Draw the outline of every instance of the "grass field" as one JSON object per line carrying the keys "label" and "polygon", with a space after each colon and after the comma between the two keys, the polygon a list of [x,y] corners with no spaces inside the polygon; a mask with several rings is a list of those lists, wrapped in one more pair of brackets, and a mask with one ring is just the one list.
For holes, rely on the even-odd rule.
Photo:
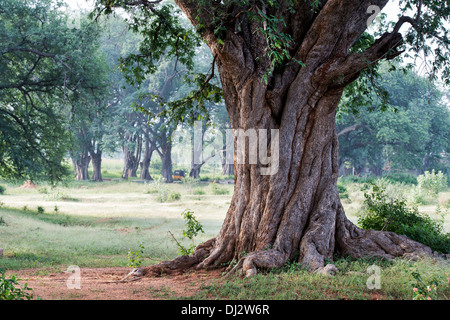
{"label": "grass field", "polygon": [[[6,195],[0,196],[3,207],[0,212],[3,223],[0,227],[1,237],[1,246],[9,258],[0,262],[8,269],[50,266],[56,264],[72,264],[82,266],[123,266],[127,264],[127,252],[136,248],[142,243],[145,248],[144,255],[152,263],[164,259],[170,259],[177,256],[177,249],[174,242],[167,232],[171,231],[183,244],[182,233],[184,222],[180,213],[187,208],[193,210],[195,215],[203,226],[205,233],[199,235],[196,241],[201,242],[215,236],[219,230],[230,201],[231,185],[220,186],[222,190],[227,190],[228,194],[215,196],[210,185],[201,184],[191,191],[190,186],[178,184],[157,186],[147,185],[131,182],[106,182],[98,184],[87,182],[59,188],[41,187],[34,189],[8,188]],[[159,197],[168,189],[169,199],[162,203]],[[170,200],[170,194],[181,194],[179,200]],[[197,196],[193,193],[201,189],[205,193]]]}
{"label": "grass field", "polygon": [[[34,189],[23,189],[18,185],[6,184],[6,191],[0,197],[0,248],[4,248],[4,256],[0,258],[0,267],[10,270],[18,270],[30,268],[40,268],[49,272],[60,266],[75,265],[86,268],[127,266],[129,262],[128,252],[138,250],[139,244],[143,246],[143,265],[149,265],[163,260],[172,259],[178,255],[176,243],[169,234],[169,230],[185,247],[191,244],[181,236],[185,225],[180,213],[187,208],[191,209],[203,227],[204,232],[194,239],[197,244],[213,237],[219,232],[233,193],[233,185],[215,184],[199,181],[173,184],[155,183],[144,184],[131,181],[109,181],[101,183],[82,181],[54,188],[43,183]],[[191,298],[204,299],[212,298],[241,299],[337,299],[341,297],[352,299],[370,299],[376,294],[385,299],[411,299],[414,282],[411,274],[419,266],[425,283],[431,283],[434,278],[439,279],[439,299],[450,299],[450,285],[444,273],[450,273],[449,263],[428,261],[417,262],[398,260],[391,262],[374,259],[354,261],[339,258],[335,263],[340,272],[336,277],[330,278],[311,274],[296,264],[289,264],[282,270],[261,273],[251,279],[234,278],[222,284],[205,286]],[[360,183],[345,183],[349,197],[343,200],[343,204],[350,219],[356,223],[364,198]],[[419,207],[420,211],[425,212],[436,218],[437,205],[448,212],[450,193],[448,189]],[[383,288],[374,292],[366,288],[367,268],[374,263],[382,269]],[[398,185],[390,193],[408,194],[410,186]],[[446,232],[450,232],[450,217],[447,213],[444,225]],[[115,172],[111,164],[107,171]]]}

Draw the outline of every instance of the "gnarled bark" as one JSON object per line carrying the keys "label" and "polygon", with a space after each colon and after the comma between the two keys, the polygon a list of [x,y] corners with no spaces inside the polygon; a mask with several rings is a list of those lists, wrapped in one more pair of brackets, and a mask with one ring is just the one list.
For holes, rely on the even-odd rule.
{"label": "gnarled bark", "polygon": [[[254,130],[279,130],[279,156],[268,164],[237,163],[235,154],[235,186],[233,198],[222,227],[216,238],[198,247],[192,256],[179,258],[148,268],[159,271],[191,267],[201,268],[214,267],[233,260],[238,261],[231,271],[242,271],[249,276],[255,274],[258,268],[278,268],[290,259],[295,259],[313,271],[324,267],[326,259],[332,260],[334,252],[355,257],[378,256],[390,259],[408,254],[432,255],[431,249],[406,237],[387,232],[360,229],[346,218],[337,190],[337,182],[339,171],[337,134],[335,124],[336,109],[346,85],[358,78],[360,72],[380,59],[391,59],[400,53],[396,51],[403,38],[397,31],[385,34],[363,53],[350,53],[350,48],[366,28],[367,9],[371,4],[383,7],[388,0],[358,1],[354,0],[344,1],[330,0],[321,2],[319,13],[314,14],[304,1],[299,1],[297,10],[281,17],[290,23],[283,32],[293,32],[292,56],[304,63],[303,68],[297,63],[289,63],[281,70],[275,70],[267,83],[263,82],[263,74],[268,70],[270,62],[264,56],[265,40],[254,21],[247,19],[241,8],[234,11],[236,28],[229,28],[220,43],[209,24],[214,24],[209,16],[201,16],[205,27],[204,38],[214,54],[221,79],[227,109],[233,129]],[[175,0],[194,25],[198,22],[198,2]],[[270,176],[261,173],[271,165],[278,165],[278,171]],[[269,151],[274,135],[266,140]],[[212,6],[210,10],[221,10],[218,3]],[[250,150],[247,144],[245,154]]]}

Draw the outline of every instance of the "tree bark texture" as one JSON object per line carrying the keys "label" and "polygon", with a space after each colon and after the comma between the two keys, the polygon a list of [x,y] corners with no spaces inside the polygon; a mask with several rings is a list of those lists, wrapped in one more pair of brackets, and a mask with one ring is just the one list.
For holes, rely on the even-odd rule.
{"label": "tree bark texture", "polygon": [[99,149],[97,152],[91,152],[90,154],[92,161],[93,169],[92,180],[96,181],[97,182],[103,182],[101,169],[102,157],[102,153]]}
{"label": "tree bark texture", "polygon": [[[236,176],[234,194],[222,227],[217,237],[200,246],[192,257],[183,257],[147,268],[145,272],[150,273],[182,266],[187,267],[194,265],[198,268],[212,267],[234,260],[238,262],[231,271],[240,271],[248,276],[256,274],[257,269],[277,268],[294,259],[312,270],[318,270],[337,253],[359,258],[365,256],[392,258],[407,255],[432,255],[431,249],[406,237],[389,232],[363,230],[354,225],[345,215],[337,189],[339,170],[338,153],[338,137],[335,124],[336,110],[345,86],[356,79],[361,71],[372,62],[397,56],[396,48],[403,42],[400,33],[386,33],[363,53],[350,53],[350,48],[366,28],[368,5],[384,6],[388,1],[330,1],[323,1],[317,14],[310,10],[308,1],[298,1],[299,9],[283,17],[292,33],[294,42],[291,55],[302,62],[304,66],[291,62],[281,70],[275,70],[267,83],[262,79],[269,62],[265,59],[256,59],[264,56],[265,40],[255,28],[255,22],[247,19],[236,10],[236,19],[232,20],[239,28],[229,28],[220,44],[213,31],[206,28],[204,38],[215,56],[222,84],[227,109],[232,129],[275,129],[279,130],[279,159],[278,172],[273,175],[262,175],[263,164],[236,163],[236,152],[234,168]],[[175,1],[195,25],[198,9],[195,1]],[[202,19],[207,27],[211,19],[206,14]],[[267,142],[270,151],[270,138]]]}
{"label": "tree bark texture", "polygon": [[75,172],[75,176],[76,180],[80,181],[83,180],[89,180],[89,176],[88,169],[91,158],[87,150],[83,152],[82,152],[76,156],[73,160]]}
{"label": "tree bark texture", "polygon": [[172,159],[171,155],[172,145],[170,141],[166,141],[162,143],[161,150],[161,155],[160,153],[162,164],[162,169],[161,173],[163,178],[164,178],[166,183],[172,183],[173,181],[173,177],[172,173],[173,173]]}
{"label": "tree bark texture", "polygon": [[145,137],[144,152],[142,160],[140,163],[140,179],[145,180],[153,180],[149,172],[150,163],[151,161],[152,155],[155,149],[154,144],[150,142],[150,134],[146,132]]}
{"label": "tree bark texture", "polygon": [[130,177],[137,177],[137,171],[139,167],[142,149],[142,136],[138,136],[133,138],[133,140],[136,144],[135,148],[131,150],[128,145],[123,146],[124,160],[124,167],[122,175],[122,179],[127,179]]}

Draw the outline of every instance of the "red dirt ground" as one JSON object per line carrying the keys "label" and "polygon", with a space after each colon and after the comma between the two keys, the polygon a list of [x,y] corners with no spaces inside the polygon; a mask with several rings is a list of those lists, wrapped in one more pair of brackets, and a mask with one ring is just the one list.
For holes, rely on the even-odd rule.
{"label": "red dirt ground", "polygon": [[33,289],[35,294],[43,300],[148,300],[165,299],[177,297],[189,297],[197,293],[202,285],[206,285],[213,281],[221,281],[222,270],[202,271],[191,271],[181,275],[175,275],[156,277],[144,277],[137,281],[120,282],[128,273],[132,269],[128,268],[115,267],[113,268],[81,268],[81,284],[80,289],[69,289],[67,285],[68,280],[71,275],[63,271],[50,273],[44,270],[36,269],[31,269],[7,272],[7,276],[14,275],[22,280],[20,282],[23,286],[26,282],[28,287]]}

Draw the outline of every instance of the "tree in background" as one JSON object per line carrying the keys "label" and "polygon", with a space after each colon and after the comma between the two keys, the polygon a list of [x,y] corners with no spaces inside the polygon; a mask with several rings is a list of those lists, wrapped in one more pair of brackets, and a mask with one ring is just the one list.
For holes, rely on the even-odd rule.
{"label": "tree in background", "polygon": [[340,166],[349,161],[358,174],[370,173],[376,175],[381,175],[388,168],[393,171],[403,171],[410,170],[420,174],[433,169],[443,170],[443,154],[449,154],[450,132],[450,117],[449,106],[443,103],[443,95],[433,83],[413,73],[390,72],[385,68],[380,74],[382,78],[381,85],[385,87],[391,98],[389,110],[382,112],[378,106],[370,106],[366,109],[359,110],[358,114],[348,113],[341,113],[337,120],[337,127],[340,149]]}
{"label": "tree in background", "polygon": [[[108,81],[114,68],[114,65],[109,65],[103,48],[100,46],[103,33],[103,29],[97,29],[95,37],[96,41],[92,46],[79,48],[81,56],[89,57],[83,65],[79,65],[92,79],[92,84],[84,88],[80,88],[72,94],[70,101],[71,107],[69,126],[68,130],[72,133],[72,143],[69,153],[72,159],[74,166],[76,180],[89,180],[88,167],[91,161],[93,170],[92,181],[102,182],[102,177],[101,168],[103,149],[103,136],[113,129],[109,127],[110,113],[110,99],[112,88]],[[89,23],[86,19],[79,17],[81,26]]]}
{"label": "tree in background", "polygon": [[69,27],[68,17],[61,12],[61,4],[47,0],[25,1],[4,0],[0,4],[0,102],[0,175],[5,178],[59,180],[67,174],[64,161],[70,140],[70,132],[66,131],[71,102],[75,92],[86,90],[95,90],[97,86],[95,75],[83,67],[89,63],[90,57],[83,54],[95,49],[98,25],[84,23],[80,29]]}

